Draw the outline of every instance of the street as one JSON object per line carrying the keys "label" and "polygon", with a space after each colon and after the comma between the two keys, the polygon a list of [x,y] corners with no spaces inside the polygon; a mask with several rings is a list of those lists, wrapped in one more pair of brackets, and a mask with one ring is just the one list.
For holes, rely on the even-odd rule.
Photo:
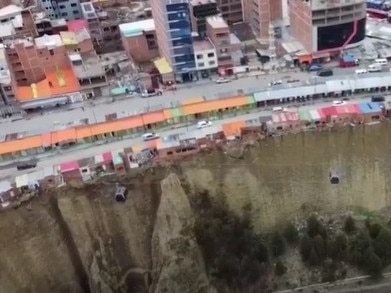
{"label": "street", "polygon": [[[25,120],[10,121],[1,123],[0,137],[13,133],[38,134],[65,127],[64,125],[76,123],[83,119],[88,119],[89,123],[101,122],[106,120],[106,115],[110,114],[117,113],[117,117],[134,115],[139,113],[156,110],[165,107],[174,107],[184,100],[202,96],[211,99],[226,97],[255,92],[265,90],[270,82],[281,80],[296,79],[302,81],[314,81],[312,77],[316,75],[316,73],[301,72],[296,69],[297,72],[290,72],[267,75],[244,77],[225,84],[217,84],[213,81],[203,81],[199,83],[195,83],[180,85],[177,91],[170,91],[166,92],[161,96],[157,96],[148,98],[134,97],[116,101],[111,103],[100,103],[96,100],[96,105],[92,106],[87,102],[85,102],[84,109],[80,108],[76,108],[65,111],[58,110],[54,112],[34,116],[27,121]],[[348,75],[353,74],[357,67],[352,68],[334,68],[334,75],[328,78],[322,78],[322,80],[333,79]]]}
{"label": "street", "polygon": [[[142,139],[140,135],[139,137],[128,138],[107,143],[101,142],[95,145],[87,144],[77,147],[72,148],[67,150],[63,150],[52,153],[48,153],[37,157],[38,161],[36,169],[40,169],[45,167],[57,165],[66,162],[86,158],[109,151],[118,150],[122,150],[127,147],[142,145]],[[214,126],[220,126],[228,122],[240,119],[248,120],[272,115],[272,110],[266,110],[238,116],[221,120],[212,121]],[[12,180],[16,176],[34,171],[33,169],[22,171],[17,171],[16,167],[11,165],[4,165],[0,170],[0,178],[7,178]],[[178,134],[186,133],[198,130],[195,124],[191,126],[159,131],[160,137],[168,136]],[[316,104],[303,106],[302,109],[316,109],[325,106],[332,105],[332,101],[316,101]],[[352,103],[366,101],[370,101],[370,98],[356,97],[346,103]]]}

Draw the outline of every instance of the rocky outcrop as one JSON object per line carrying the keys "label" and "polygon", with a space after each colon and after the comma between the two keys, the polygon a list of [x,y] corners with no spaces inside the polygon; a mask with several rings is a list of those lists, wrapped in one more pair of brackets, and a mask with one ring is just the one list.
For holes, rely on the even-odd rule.
{"label": "rocky outcrop", "polygon": [[162,194],[152,238],[152,247],[153,285],[150,292],[190,293],[195,292],[204,293],[210,293],[215,292],[214,288],[210,285],[206,275],[203,261],[201,253],[195,239],[194,230],[195,219],[193,215],[189,201],[183,190],[178,177],[171,173],[167,178],[162,181],[161,186]]}

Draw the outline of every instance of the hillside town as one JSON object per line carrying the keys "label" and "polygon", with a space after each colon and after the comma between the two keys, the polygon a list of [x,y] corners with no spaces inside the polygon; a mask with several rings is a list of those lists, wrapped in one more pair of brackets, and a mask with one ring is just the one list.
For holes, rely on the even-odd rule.
{"label": "hillside town", "polygon": [[[391,1],[375,0],[247,0],[138,0],[69,0],[0,0],[0,210],[5,211],[17,207],[46,190],[69,186],[83,186],[110,174],[119,178],[155,166],[165,166],[184,158],[215,151],[236,159],[241,158],[249,145],[265,140],[299,133],[329,131],[341,128],[371,127],[388,121],[391,115]],[[115,200],[126,201],[126,188],[118,185]]]}

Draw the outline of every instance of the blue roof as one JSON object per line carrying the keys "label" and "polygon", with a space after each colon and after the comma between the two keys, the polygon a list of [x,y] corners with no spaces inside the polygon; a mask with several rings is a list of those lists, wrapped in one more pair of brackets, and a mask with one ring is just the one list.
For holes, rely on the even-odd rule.
{"label": "blue roof", "polygon": [[112,161],[114,165],[116,165],[123,164],[123,160],[121,156],[119,155],[117,155],[113,157]]}
{"label": "blue roof", "polygon": [[376,113],[380,112],[382,111],[379,104],[378,103],[370,102],[368,103],[361,103],[358,105],[361,112],[365,114]]}
{"label": "blue roof", "polygon": [[155,29],[154,19],[147,19],[145,20],[138,21],[136,22],[124,23],[119,25],[119,28],[122,35],[126,37],[130,37],[139,35],[143,34],[144,31],[154,31]]}

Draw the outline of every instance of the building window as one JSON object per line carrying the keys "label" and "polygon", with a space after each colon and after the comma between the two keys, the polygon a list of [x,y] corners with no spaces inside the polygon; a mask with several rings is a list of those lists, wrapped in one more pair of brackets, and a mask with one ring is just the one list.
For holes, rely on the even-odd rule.
{"label": "building window", "polygon": [[64,17],[68,16],[68,15],[65,11],[64,13],[60,14]]}
{"label": "building window", "polygon": [[208,56],[210,58],[214,57],[214,53],[212,52],[213,53],[208,53],[207,57]]}
{"label": "building window", "polygon": [[219,52],[223,53],[227,53],[228,49],[227,48],[223,48],[219,50],[221,51]]}
{"label": "building window", "polygon": [[60,10],[61,9],[65,9],[67,7],[64,5],[59,5]]}
{"label": "building window", "polygon": [[50,55],[54,56],[52,55],[54,55],[54,51],[53,50],[49,50]]}
{"label": "building window", "polygon": [[198,63],[198,67],[204,67],[206,65],[202,62],[200,63]]}
{"label": "building window", "polygon": [[78,14],[80,12],[77,10],[73,10],[73,14]]}
{"label": "building window", "polygon": [[214,64],[215,66],[215,61],[209,61],[209,65],[213,66]]}
{"label": "building window", "polygon": [[198,60],[203,59],[203,55],[201,54],[199,54],[196,56]]}
{"label": "building window", "polygon": [[75,3],[71,3],[70,6],[72,7],[76,7],[78,5]]}

